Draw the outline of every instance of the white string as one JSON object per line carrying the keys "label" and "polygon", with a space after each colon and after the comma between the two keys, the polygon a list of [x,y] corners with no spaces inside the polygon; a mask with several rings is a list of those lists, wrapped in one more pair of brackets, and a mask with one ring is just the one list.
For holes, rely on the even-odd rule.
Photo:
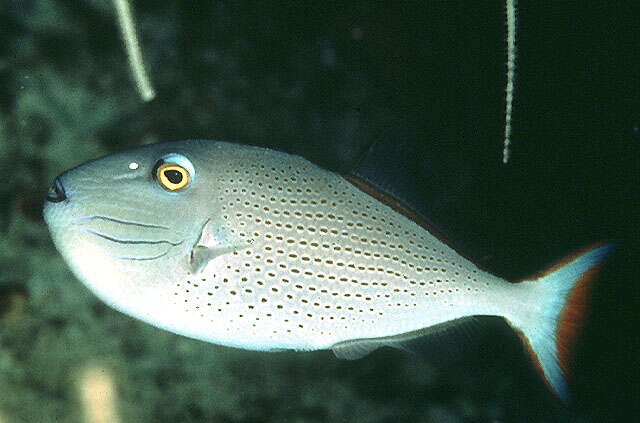
{"label": "white string", "polygon": [[510,156],[512,108],[513,104],[513,99],[515,72],[516,48],[515,44],[516,38],[516,0],[506,0],[507,31],[507,77],[506,94],[504,142],[503,155],[503,163],[508,163]]}
{"label": "white string", "polygon": [[128,0],[113,0],[117,13],[122,36],[126,49],[130,67],[132,71],[140,97],[146,102],[153,100],[156,94],[147,75],[141,53]]}

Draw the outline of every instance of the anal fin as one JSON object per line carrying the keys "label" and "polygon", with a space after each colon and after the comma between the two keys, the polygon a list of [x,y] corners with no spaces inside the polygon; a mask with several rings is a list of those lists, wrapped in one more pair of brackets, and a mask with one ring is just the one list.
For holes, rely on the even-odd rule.
{"label": "anal fin", "polygon": [[459,359],[472,351],[481,344],[488,327],[488,323],[491,319],[485,316],[469,316],[415,331],[386,337],[356,339],[338,343],[330,347],[337,358],[353,360],[361,358],[381,347],[390,347],[410,352],[436,365],[450,363]]}
{"label": "anal fin", "polygon": [[332,346],[331,349],[336,357],[340,359],[353,360],[359,359],[367,355],[380,347],[389,346],[387,338],[372,338],[370,339],[359,339],[341,342]]}

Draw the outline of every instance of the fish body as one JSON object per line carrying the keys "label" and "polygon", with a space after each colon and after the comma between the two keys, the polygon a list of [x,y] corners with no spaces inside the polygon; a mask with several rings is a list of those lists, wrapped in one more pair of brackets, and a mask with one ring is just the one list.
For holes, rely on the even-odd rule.
{"label": "fish body", "polygon": [[380,199],[358,181],[327,171],[297,156],[266,149],[221,142],[193,140],[140,147],[84,164],[57,177],[43,212],[56,246],[78,279],[110,306],[151,324],[182,335],[222,345],[255,350],[306,350],[333,349],[339,357],[356,358],[384,344],[409,349],[411,341],[429,335],[429,329],[481,315],[502,316],[521,334],[546,381],[560,397],[568,396],[558,351],[560,327],[569,302],[590,269],[605,257],[610,246],[597,247],[534,280],[514,284],[480,269],[432,233],[409,214]]}

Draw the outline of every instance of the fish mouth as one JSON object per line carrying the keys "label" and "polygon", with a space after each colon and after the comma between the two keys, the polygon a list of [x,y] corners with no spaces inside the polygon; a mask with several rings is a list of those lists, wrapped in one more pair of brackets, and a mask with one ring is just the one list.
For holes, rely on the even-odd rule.
{"label": "fish mouth", "polygon": [[49,202],[56,203],[61,202],[67,199],[65,191],[63,186],[58,176],[52,184],[49,188],[45,199]]}

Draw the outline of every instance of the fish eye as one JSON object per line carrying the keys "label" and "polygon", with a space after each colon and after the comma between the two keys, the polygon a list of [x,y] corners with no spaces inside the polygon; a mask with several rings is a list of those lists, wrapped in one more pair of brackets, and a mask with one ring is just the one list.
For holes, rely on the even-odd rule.
{"label": "fish eye", "polygon": [[182,191],[190,185],[193,177],[193,167],[191,164],[185,157],[177,155],[170,155],[158,161],[154,167],[154,177],[161,187],[167,191],[174,192]]}

